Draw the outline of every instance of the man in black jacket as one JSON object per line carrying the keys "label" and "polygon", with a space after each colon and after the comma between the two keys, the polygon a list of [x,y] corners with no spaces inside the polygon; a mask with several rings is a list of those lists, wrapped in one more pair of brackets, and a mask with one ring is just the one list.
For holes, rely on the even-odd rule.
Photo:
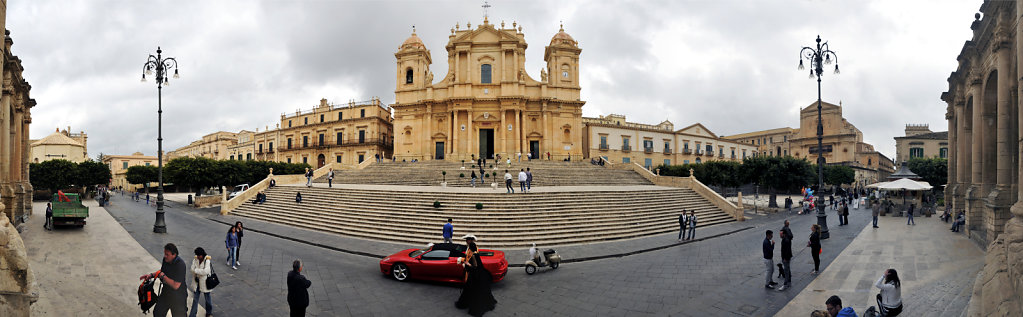
{"label": "man in black jacket", "polygon": [[782,267],[785,278],[784,279],[784,284],[777,290],[782,291],[791,287],[791,274],[790,261],[792,257],[792,233],[789,227],[789,221],[786,220],[783,227],[779,233],[782,239],[781,250]]}
{"label": "man in black jacket", "polygon": [[311,286],[311,282],[300,273],[302,270],[302,263],[298,260],[293,261],[293,270],[288,273],[287,278],[288,294],[287,299],[290,309],[290,316],[305,316],[306,309],[309,304],[309,297],[307,289]]}
{"label": "man in black jacket", "polygon": [[777,283],[773,281],[774,265],[773,260],[774,242],[771,240],[773,232],[770,230],[766,230],[766,236],[762,243],[763,247],[763,256],[764,260],[766,277],[765,284],[765,288],[773,288]]}
{"label": "man in black jacket", "polygon": [[684,236],[686,232],[686,228],[688,221],[685,209],[683,209],[678,219],[680,226],[680,232],[678,237],[678,241],[682,241],[682,237]]}
{"label": "man in black jacket", "polygon": [[139,280],[144,280],[150,278],[159,278],[163,284],[162,291],[153,310],[153,315],[162,317],[167,315],[168,311],[174,316],[185,316],[186,312],[187,288],[186,270],[184,261],[178,255],[178,249],[173,243],[167,243],[164,248],[164,257],[160,271],[141,276]]}

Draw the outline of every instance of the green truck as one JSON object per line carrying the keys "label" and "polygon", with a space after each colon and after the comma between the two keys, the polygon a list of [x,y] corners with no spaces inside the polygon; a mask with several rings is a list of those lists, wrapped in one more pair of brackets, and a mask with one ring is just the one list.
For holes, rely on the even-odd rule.
{"label": "green truck", "polygon": [[86,223],[86,219],[89,214],[89,208],[83,205],[79,194],[73,193],[63,194],[69,201],[62,201],[59,194],[54,194],[51,201],[53,216],[53,225],[74,225],[82,228]]}

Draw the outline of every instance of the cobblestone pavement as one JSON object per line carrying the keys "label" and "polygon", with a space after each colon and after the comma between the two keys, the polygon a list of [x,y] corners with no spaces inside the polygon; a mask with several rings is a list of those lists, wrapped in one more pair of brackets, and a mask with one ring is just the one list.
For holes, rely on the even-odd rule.
{"label": "cobblestone pavement", "polygon": [[[675,234],[589,245],[556,247],[566,259],[615,254],[659,247],[663,248],[628,256],[612,257],[566,264],[559,269],[528,276],[519,268],[511,268],[507,278],[492,288],[499,302],[493,316],[532,315],[603,316],[671,315],[676,316],[770,316],[779,310],[812,280],[812,263],[805,245],[814,216],[774,214],[770,215],[750,215],[751,220],[698,229],[698,236],[719,236],[689,243],[677,244]],[[310,316],[388,316],[411,313],[427,316],[448,316],[465,314],[452,306],[460,290],[457,286],[422,282],[399,283],[379,273],[378,257],[358,255],[364,253],[371,255],[387,254],[408,247],[398,244],[352,239],[230,216],[222,216],[210,210],[196,210],[173,204],[167,210],[168,234],[152,234],[153,207],[116,197],[108,210],[155,258],[165,242],[173,242],[186,251],[200,245],[210,251],[219,265],[215,267],[224,282],[214,293],[215,310],[231,316],[281,316],[287,311],[285,277],[293,258],[305,261],[307,275],[312,282]],[[791,219],[794,234],[793,288],[782,292],[764,289],[760,246],[764,229],[779,230],[784,218]],[[823,269],[858,235],[869,218],[869,211],[852,210],[851,221],[857,225],[844,227],[832,226],[830,239],[824,240]],[[223,265],[225,251],[216,251],[223,243],[228,224],[240,218],[250,230],[246,233],[240,259],[243,265],[236,271]],[[526,259],[525,250],[508,250],[507,259],[514,264]],[[833,212],[829,212],[829,222],[837,224]]]}

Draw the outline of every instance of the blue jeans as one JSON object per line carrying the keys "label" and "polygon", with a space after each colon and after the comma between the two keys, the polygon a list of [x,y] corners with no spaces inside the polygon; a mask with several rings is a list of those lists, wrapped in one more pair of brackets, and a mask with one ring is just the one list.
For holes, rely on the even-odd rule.
{"label": "blue jeans", "polygon": [[526,190],[526,182],[524,181],[520,181],[520,191],[524,193]]}
{"label": "blue jeans", "polygon": [[527,180],[526,183],[526,189],[532,190],[531,189],[531,180]]}
{"label": "blue jeans", "polygon": [[198,304],[199,302],[200,294],[204,295],[205,302],[203,307],[206,309],[206,315],[213,315],[212,297],[211,299],[212,294],[200,292],[198,284],[194,293],[192,305],[190,311],[188,315],[190,317],[195,317],[197,313]]}
{"label": "blue jeans", "polygon": [[233,267],[236,266],[237,260],[237,255],[238,247],[230,247],[229,250],[228,264]]}
{"label": "blue jeans", "polygon": [[878,216],[874,215],[873,218],[873,226],[876,227],[877,227],[878,220]]}
{"label": "blue jeans", "polygon": [[912,213],[907,213],[907,217],[908,217],[907,221],[907,225],[909,225],[911,222],[914,226],[915,224],[914,218]]}
{"label": "blue jeans", "polygon": [[694,226],[689,226],[687,239],[693,239],[695,236],[695,226],[693,225]]}

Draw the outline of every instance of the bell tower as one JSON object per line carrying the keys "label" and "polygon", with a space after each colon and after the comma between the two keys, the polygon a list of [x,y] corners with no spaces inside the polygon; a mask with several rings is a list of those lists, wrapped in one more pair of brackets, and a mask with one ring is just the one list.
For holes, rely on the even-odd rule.
{"label": "bell tower", "polygon": [[547,62],[547,71],[549,75],[546,82],[549,86],[554,87],[573,88],[577,90],[580,89],[579,82],[579,76],[578,61],[581,50],[578,46],[578,42],[574,40],[571,36],[564,31],[562,25],[560,31],[552,37],[550,45],[545,48],[544,60]]}
{"label": "bell tower", "polygon": [[416,92],[424,90],[432,85],[433,76],[429,68],[432,61],[430,52],[415,32],[414,26],[413,31],[410,37],[403,42],[395,54],[396,60],[396,102],[400,103],[411,102],[415,101]]}

